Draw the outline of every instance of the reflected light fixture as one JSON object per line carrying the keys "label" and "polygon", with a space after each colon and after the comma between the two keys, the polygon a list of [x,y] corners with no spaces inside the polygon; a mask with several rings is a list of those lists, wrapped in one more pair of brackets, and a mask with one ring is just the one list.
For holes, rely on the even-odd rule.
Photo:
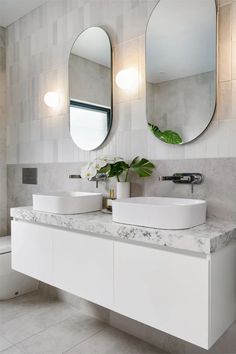
{"label": "reflected light fixture", "polygon": [[124,90],[128,90],[131,91],[136,90],[138,86],[139,80],[138,70],[134,68],[127,68],[129,69],[124,69],[118,72],[116,76],[116,83],[118,87]]}
{"label": "reflected light fixture", "polygon": [[49,92],[47,92],[44,96],[44,101],[47,106],[51,108],[58,108],[60,104],[60,96],[57,92],[51,91]]}

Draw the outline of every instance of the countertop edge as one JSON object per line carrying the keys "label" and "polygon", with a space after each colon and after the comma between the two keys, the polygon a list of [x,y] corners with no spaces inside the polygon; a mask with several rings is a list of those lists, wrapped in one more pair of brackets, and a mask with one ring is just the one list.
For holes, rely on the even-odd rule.
{"label": "countertop edge", "polygon": [[35,211],[30,207],[19,207],[17,208],[11,208],[10,213],[11,217],[17,220],[24,221],[61,228],[76,232],[80,231],[110,239],[117,241],[125,241],[131,243],[143,245],[149,247],[176,250],[206,255],[216,252],[230,244],[234,240],[236,240],[236,223],[220,220],[216,218],[208,219],[206,224],[198,226],[194,228],[185,230],[163,230],[137,226],[116,223],[112,221],[111,215],[100,212],[95,212],[82,214],[72,215],[53,214]]}

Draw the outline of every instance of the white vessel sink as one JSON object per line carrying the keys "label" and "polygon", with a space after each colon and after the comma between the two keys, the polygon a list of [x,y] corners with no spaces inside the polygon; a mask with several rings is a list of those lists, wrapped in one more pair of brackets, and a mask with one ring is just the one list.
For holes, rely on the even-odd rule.
{"label": "white vessel sink", "polygon": [[102,209],[102,194],[98,193],[78,192],[53,192],[55,193],[41,194],[33,194],[33,209],[39,211],[52,213],[59,214],[76,214],[90,212],[100,210]]}
{"label": "white vessel sink", "polygon": [[121,199],[113,201],[112,205],[113,211],[113,221],[121,223],[164,229],[184,229],[193,227],[205,223],[206,219],[206,201],[200,200],[177,198],[153,197],[135,197],[133,198]]}

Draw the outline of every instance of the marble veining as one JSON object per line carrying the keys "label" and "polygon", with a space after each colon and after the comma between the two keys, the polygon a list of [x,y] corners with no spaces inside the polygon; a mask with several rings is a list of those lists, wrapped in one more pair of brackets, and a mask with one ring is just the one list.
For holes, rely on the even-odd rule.
{"label": "marble veining", "polygon": [[64,228],[69,230],[86,232],[97,236],[141,244],[145,244],[151,247],[166,247],[203,254],[207,255],[227,246],[231,242],[236,239],[236,223],[222,220],[215,218],[209,218],[205,224],[190,229],[182,230],[164,230],[116,223],[112,221],[112,216],[101,212],[96,212],[73,215],[52,214],[43,212],[35,211],[30,207],[11,208],[11,215],[14,219],[19,220]]}

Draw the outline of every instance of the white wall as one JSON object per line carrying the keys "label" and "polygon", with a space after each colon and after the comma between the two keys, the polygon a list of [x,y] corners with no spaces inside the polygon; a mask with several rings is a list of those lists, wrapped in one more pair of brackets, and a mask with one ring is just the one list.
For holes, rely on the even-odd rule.
{"label": "white wall", "polygon": [[[206,133],[194,142],[185,146],[167,146],[149,133],[146,126],[144,74],[144,66],[145,29],[150,13],[158,0],[117,1],[98,0],[88,1],[53,0],[47,3],[7,28],[7,85],[9,101],[8,124],[8,138],[7,155],[8,163],[73,162],[91,159],[98,155],[112,154],[130,158],[138,154],[154,159],[167,159],[209,157],[236,157],[236,111],[235,107],[236,63],[236,1],[229,1],[220,9],[219,22],[219,86],[218,109],[213,122]],[[111,136],[100,150],[88,153],[79,150],[73,143],[69,135],[67,105],[67,80],[68,56],[74,40],[83,29],[99,24],[104,27],[110,35],[113,47],[114,72],[129,66],[136,67],[140,73],[140,86],[137,93],[126,95],[114,85],[114,114],[115,120]],[[50,90],[59,90],[64,98],[63,107],[58,111],[52,111],[43,104],[43,95]]]}

